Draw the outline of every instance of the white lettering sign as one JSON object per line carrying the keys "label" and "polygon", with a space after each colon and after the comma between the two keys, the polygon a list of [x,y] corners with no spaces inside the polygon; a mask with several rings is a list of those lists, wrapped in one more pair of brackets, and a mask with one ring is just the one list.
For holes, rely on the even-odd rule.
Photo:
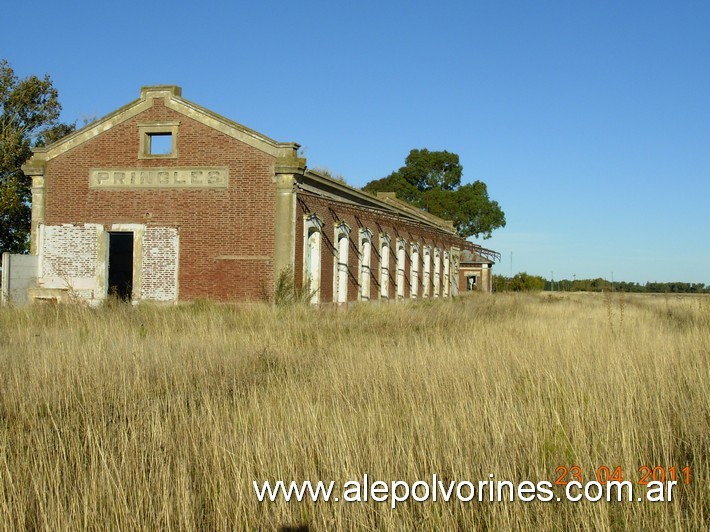
{"label": "white lettering sign", "polygon": [[197,168],[154,168],[132,169],[91,169],[89,175],[89,189],[125,189],[158,188],[180,189],[185,188],[193,189],[198,188],[227,188],[229,175],[228,167],[199,167]]}

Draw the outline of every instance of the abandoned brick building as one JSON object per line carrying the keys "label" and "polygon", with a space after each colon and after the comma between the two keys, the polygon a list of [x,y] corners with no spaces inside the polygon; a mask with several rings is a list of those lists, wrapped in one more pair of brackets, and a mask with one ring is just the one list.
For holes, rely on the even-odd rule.
{"label": "abandoned brick building", "polygon": [[413,207],[389,194],[371,195],[306,168],[306,160],[298,156],[298,144],[277,142],[182,98],[179,86],[143,87],[140,98],[48,147],[37,149],[22,170],[32,178],[31,256],[3,255],[4,300],[80,298],[97,304],[113,293],[133,301],[186,301],[205,298],[226,301],[260,300],[273,296],[278,275],[293,275],[296,287],[308,287],[313,303],[342,303],[361,300],[448,297],[466,289],[490,290],[490,268],[495,254],[458,237],[452,224]]}

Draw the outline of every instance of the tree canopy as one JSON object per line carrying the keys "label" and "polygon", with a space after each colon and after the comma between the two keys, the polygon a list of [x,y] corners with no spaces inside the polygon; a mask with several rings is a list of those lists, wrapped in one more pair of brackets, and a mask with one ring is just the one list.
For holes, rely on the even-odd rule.
{"label": "tree canopy", "polygon": [[493,286],[493,290],[497,292],[510,291],[518,292],[541,291],[546,288],[546,279],[540,276],[527,274],[526,272],[521,272],[510,278],[499,275],[493,275],[492,282]]}
{"label": "tree canopy", "polygon": [[21,172],[21,166],[32,154],[31,148],[52,143],[75,129],[75,125],[59,123],[61,106],[58,100],[58,92],[47,75],[42,80],[35,75],[20,80],[4,58],[0,63],[0,251],[26,252],[28,247],[31,209],[31,180]]}
{"label": "tree canopy", "polygon": [[457,154],[446,151],[430,151],[426,149],[412,149],[406,159],[405,165],[384,178],[368,182],[363,189],[368,192],[395,192],[398,198],[441,218],[453,221],[460,236],[465,238],[470,236],[490,238],[493,230],[506,225],[505,216],[498,203],[489,198],[486,184],[478,180],[472,183],[462,184],[463,170]]}

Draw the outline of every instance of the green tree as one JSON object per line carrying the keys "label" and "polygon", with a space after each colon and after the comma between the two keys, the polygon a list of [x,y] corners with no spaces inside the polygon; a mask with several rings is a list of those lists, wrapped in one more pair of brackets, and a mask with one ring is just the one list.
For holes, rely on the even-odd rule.
{"label": "green tree", "polygon": [[453,221],[460,236],[465,238],[471,236],[489,238],[493,230],[505,226],[505,216],[498,203],[489,198],[486,184],[480,181],[462,185],[463,168],[457,154],[446,151],[430,151],[426,149],[412,149],[406,159],[404,166],[384,178],[372,181],[365,185],[364,190],[371,193],[382,192],[395,192],[398,198],[442,218]]}
{"label": "green tree", "polygon": [[530,275],[525,272],[519,272],[509,281],[508,289],[512,291],[542,291],[545,286],[545,280],[543,277],[539,276]]}
{"label": "green tree", "polygon": [[493,291],[498,292],[511,291],[516,292],[543,291],[546,287],[546,281],[543,277],[528,274],[525,272],[520,272],[511,278],[500,275],[493,275],[492,281],[493,287]]}
{"label": "green tree", "polygon": [[21,172],[21,165],[32,155],[31,148],[52,143],[75,129],[75,125],[59,123],[61,107],[58,100],[58,93],[47,75],[43,79],[33,76],[19,80],[5,59],[0,62],[0,251],[26,252],[28,248],[30,225],[31,180]]}

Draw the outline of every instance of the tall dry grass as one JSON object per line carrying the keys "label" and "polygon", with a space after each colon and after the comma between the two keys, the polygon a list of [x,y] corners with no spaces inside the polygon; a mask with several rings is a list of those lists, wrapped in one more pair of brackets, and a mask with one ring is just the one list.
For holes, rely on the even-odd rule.
{"label": "tall dry grass", "polygon": [[[236,307],[202,303],[171,308],[115,306],[96,310],[66,306],[0,310],[0,525],[3,529],[240,530],[307,524],[312,530],[355,529],[413,530],[594,529],[708,530],[710,523],[709,483],[710,415],[710,298],[579,294],[566,296],[482,296],[445,302],[393,305],[360,305],[346,312],[306,308]],[[589,481],[599,466],[621,466],[627,479],[639,480],[639,466],[691,467],[691,485],[680,485],[670,503],[542,502],[407,502],[392,510],[387,503],[257,502],[252,480],[337,480],[340,484],[368,473],[373,480],[428,480],[435,473],[445,480],[510,480],[555,481],[555,467],[580,465]]]}

